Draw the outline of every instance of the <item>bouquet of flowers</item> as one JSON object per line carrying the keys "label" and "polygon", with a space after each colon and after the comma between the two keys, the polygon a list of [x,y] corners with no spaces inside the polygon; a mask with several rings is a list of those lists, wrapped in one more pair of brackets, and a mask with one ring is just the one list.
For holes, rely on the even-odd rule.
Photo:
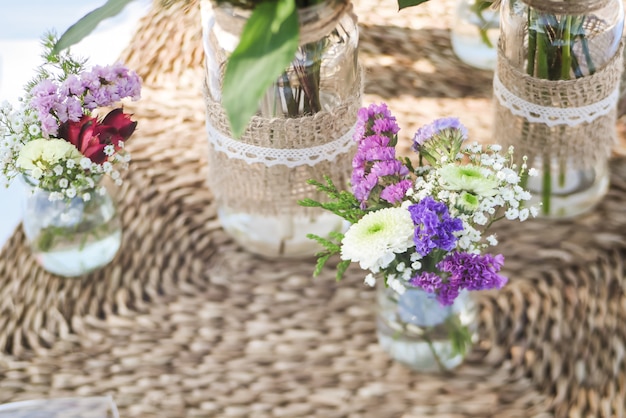
{"label": "bouquet of flowers", "polygon": [[20,107],[15,107],[6,101],[0,109],[0,170],[9,182],[18,174],[23,174],[36,183],[37,187],[50,192],[50,199],[57,200],[72,198],[81,193],[92,191],[103,175],[110,176],[118,186],[122,182],[119,170],[127,167],[131,155],[124,149],[124,143],[134,132],[136,125],[121,107],[114,108],[101,118],[96,115],[99,109],[113,106],[124,98],[140,99],[141,81],[138,75],[120,64],[109,66],[95,66],[89,70],[85,68],[85,63],[72,58],[69,52],[54,55],[51,51],[56,41],[54,34],[44,36],[44,55],[46,62],[40,67],[36,78],[25,87],[26,94],[20,98]]}
{"label": "bouquet of flowers", "polygon": [[[455,118],[439,119],[419,129],[413,139],[413,150],[417,152],[418,167],[414,167],[410,159],[397,159],[395,148],[399,127],[385,104],[374,104],[359,111],[355,140],[359,143],[353,162],[352,193],[338,190],[331,182],[309,181],[330,197],[330,202],[322,203],[309,199],[299,202],[305,206],[322,207],[342,217],[351,224],[345,233],[336,233],[330,237],[310,236],[326,248],[318,254],[317,275],[331,256],[339,255],[342,261],[338,264],[337,279],[341,279],[348,266],[354,262],[368,272],[364,282],[372,287],[379,281],[400,295],[413,288],[421,289],[443,306],[452,305],[461,292],[501,288],[508,281],[500,272],[505,258],[500,254],[494,255],[486,252],[488,248],[498,244],[497,236],[486,232],[493,223],[502,219],[523,221],[537,214],[538,208],[523,206],[532,196],[519,185],[525,176],[536,174],[524,164],[518,166],[512,161],[513,149],[503,150],[497,145],[484,146],[477,143],[467,144],[467,129]],[[468,341],[457,341],[456,347],[462,351]],[[456,333],[461,336],[469,337],[469,333]]]}
{"label": "bouquet of flowers", "polygon": [[4,175],[7,185],[16,177],[22,177],[31,192],[25,207],[24,229],[36,253],[47,253],[61,246],[65,252],[70,246],[83,248],[94,239],[99,240],[114,233],[119,238],[119,225],[112,222],[113,205],[101,180],[108,176],[116,185],[122,184],[121,171],[128,167],[130,155],[123,146],[136,129],[136,122],[116,104],[126,98],[139,100],[142,81],[136,73],[119,64],[86,68],[85,62],[72,57],[69,51],[59,54],[52,52],[57,39],[51,32],[43,37],[45,62],[39,67],[36,77],[26,85],[24,95],[16,106],[6,102],[0,106],[0,173]]}

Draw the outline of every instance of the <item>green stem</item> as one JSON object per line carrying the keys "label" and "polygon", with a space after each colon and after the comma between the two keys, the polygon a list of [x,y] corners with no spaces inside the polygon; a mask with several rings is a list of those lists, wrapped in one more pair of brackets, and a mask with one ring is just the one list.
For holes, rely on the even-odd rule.
{"label": "green stem", "polygon": [[531,9],[529,9],[528,14],[528,26],[529,30],[528,39],[528,50],[527,73],[528,75],[533,76],[535,73],[535,57],[537,45],[537,33],[532,24],[533,20],[534,11]]}
{"label": "green stem", "polygon": [[446,368],[438,354],[436,348],[435,350],[434,344],[429,335],[429,332],[425,330],[423,336],[424,340],[426,341],[431,352],[441,372],[446,373],[450,371]]}
{"label": "green stem", "polygon": [[567,162],[566,162],[565,158],[561,157],[559,161],[559,174],[558,183],[560,188],[565,188],[566,176]]}
{"label": "green stem", "polygon": [[551,207],[551,196],[552,190],[550,157],[548,153],[544,153],[543,167],[542,188],[542,209],[543,213],[547,215],[550,214]]}
{"label": "green stem", "polygon": [[561,48],[560,79],[562,80],[566,80],[570,78],[570,71],[572,59],[571,58],[572,45],[571,40],[572,20],[572,16],[566,16],[564,24],[564,29],[562,33],[563,40]]}
{"label": "green stem", "polygon": [[[537,35],[537,43],[536,60],[537,64],[536,69],[536,76],[543,79],[548,79],[549,77],[548,55],[551,51],[546,29]],[[544,214],[550,214],[551,192],[551,168],[550,170],[551,159],[549,153],[545,152],[543,156],[542,197],[542,210]]]}

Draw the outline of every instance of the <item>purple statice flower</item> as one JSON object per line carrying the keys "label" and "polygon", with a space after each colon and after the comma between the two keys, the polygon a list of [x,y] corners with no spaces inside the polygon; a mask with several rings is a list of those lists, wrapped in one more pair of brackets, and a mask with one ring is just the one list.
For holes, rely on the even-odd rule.
{"label": "purple statice flower", "polygon": [[352,164],[353,169],[352,182],[352,190],[355,197],[359,200],[361,208],[365,209],[373,191],[380,193],[375,199],[379,197],[391,203],[396,203],[403,198],[408,186],[403,181],[405,177],[409,175],[409,171],[406,166],[396,159],[396,153],[395,149],[396,137],[399,127],[385,103],[379,105],[373,104],[358,111],[356,128],[354,138],[358,145]]}
{"label": "purple statice flower", "polygon": [[453,250],[457,242],[457,238],[454,233],[463,229],[463,222],[458,218],[451,218],[447,207],[444,203],[438,202],[429,196],[417,203],[410,206],[408,209],[411,214],[413,222],[416,226],[414,237],[414,241],[416,246],[416,250],[420,255],[425,256],[435,249],[440,249],[445,251],[449,251]]}
{"label": "purple statice flower", "polygon": [[78,76],[74,74],[70,74],[60,86],[60,91],[63,96],[83,96],[86,87]]}
{"label": "purple statice flower", "polygon": [[94,66],[90,72],[85,72],[81,76],[84,85],[88,90],[84,97],[85,106],[89,109],[94,109],[97,107],[110,106],[124,98],[129,97],[133,100],[140,99],[141,79],[135,72],[131,71],[119,63],[110,66]]}
{"label": "purple statice flower", "polygon": [[367,200],[371,192],[378,183],[378,179],[375,175],[369,174],[365,174],[361,176],[355,176],[353,172],[352,180],[352,184],[353,194],[357,200],[361,202],[360,208],[365,209]]}
{"label": "purple statice flower", "polygon": [[375,119],[372,125],[371,129],[374,133],[379,134],[387,134],[394,135],[398,133],[400,129],[396,121],[395,117],[387,117],[385,118],[379,118]]}
{"label": "purple statice flower", "polygon": [[437,299],[441,305],[445,306],[449,306],[453,304],[455,300],[458,296],[460,292],[459,286],[452,282],[447,282],[442,284],[437,293]]}
{"label": "purple statice flower", "polygon": [[141,96],[141,89],[142,81],[140,76],[136,72],[127,70],[123,78],[119,78],[117,83],[118,91],[119,96],[123,98],[129,98],[134,101],[139,100]]}
{"label": "purple statice flower", "polygon": [[445,130],[459,130],[464,141],[468,136],[468,132],[466,127],[462,124],[458,118],[452,117],[448,117],[446,118],[440,118],[435,120],[429,124],[423,126],[418,129],[414,136],[412,149],[419,152],[419,148],[435,136]]}
{"label": "purple statice flower", "polygon": [[44,115],[39,115],[39,121],[40,119],[42,133],[44,137],[55,136],[58,132],[59,125],[57,119],[51,114],[49,113]]}
{"label": "purple statice flower", "polygon": [[[374,121],[374,123],[379,120],[383,122],[378,122],[379,126],[388,126],[392,129],[396,129],[396,134],[399,128],[395,122],[396,118],[393,116],[385,103],[381,103],[380,105],[376,104],[371,104],[370,106],[359,109],[357,113],[357,120],[354,135],[354,141],[359,142],[368,134],[370,122]],[[391,131],[379,131],[375,133],[387,132]],[[396,128],[391,128],[394,124]]]}
{"label": "purple statice flower", "polygon": [[67,106],[65,102],[61,102],[63,103],[57,103],[54,105],[52,110],[60,122],[63,123],[67,121],[68,119],[68,115]]}
{"label": "purple statice flower", "polygon": [[78,122],[83,115],[84,114],[81,101],[77,97],[71,96],[67,98],[65,103],[66,105],[68,120],[74,122]]}
{"label": "purple statice flower", "polygon": [[80,79],[85,89],[92,90],[98,89],[101,85],[101,81],[98,75],[93,71],[85,71],[80,74]]}
{"label": "purple statice flower", "polygon": [[428,293],[437,293],[442,286],[443,282],[440,276],[433,272],[420,272],[417,276],[413,277],[409,282],[412,286],[421,288],[423,290]]}
{"label": "purple statice flower", "polygon": [[409,282],[410,285],[420,288],[427,293],[434,294],[439,303],[443,306],[447,306],[452,305],[459,294],[460,290],[458,283],[448,280],[443,280],[440,275],[434,272],[420,272],[417,276],[413,277]]}
{"label": "purple statice flower", "polygon": [[383,199],[392,204],[400,203],[404,198],[408,189],[412,186],[412,182],[408,179],[404,179],[397,183],[386,186],[382,191],[380,195],[381,199]]}
{"label": "purple statice flower", "polygon": [[43,79],[33,87],[30,91],[31,96],[30,101],[30,106],[34,108],[38,112],[40,119],[45,115],[49,114],[53,107],[62,100],[59,96],[57,86],[50,79]]}
{"label": "purple statice flower", "polygon": [[409,172],[408,168],[400,161],[395,159],[389,160],[381,160],[374,162],[371,168],[371,173],[378,177],[393,176],[407,176]]}
{"label": "purple statice flower", "polygon": [[502,275],[498,274],[504,262],[504,256],[500,254],[494,256],[490,254],[480,255],[482,254],[463,253],[455,252],[445,257],[437,266],[439,270],[450,274],[449,281],[457,284],[459,288],[470,290],[500,289],[507,283],[508,279]]}

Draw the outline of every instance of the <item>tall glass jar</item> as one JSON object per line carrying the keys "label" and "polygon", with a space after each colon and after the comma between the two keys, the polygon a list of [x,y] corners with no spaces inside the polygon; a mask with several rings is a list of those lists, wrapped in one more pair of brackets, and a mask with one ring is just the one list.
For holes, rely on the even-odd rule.
{"label": "tall glass jar", "polygon": [[381,279],[377,285],[377,335],[380,346],[395,360],[415,370],[432,372],[452,369],[460,365],[466,357],[469,347],[459,350],[459,342],[472,343],[476,338],[476,307],[468,291],[463,291],[450,306],[443,306],[430,294],[418,288],[408,288],[402,295],[388,287],[387,288]]}
{"label": "tall glass jar", "polygon": [[330,0],[299,10],[300,45],[291,64],[267,91],[242,138],[233,139],[220,104],[222,75],[228,58],[239,42],[239,35],[250,13],[227,2],[214,3],[203,0],[202,7],[206,72],[207,131],[209,140],[208,184],[216,198],[219,219],[225,230],[246,250],[267,257],[291,257],[312,256],[320,247],[306,236],[311,233],[323,236],[343,228],[342,218],[318,208],[302,208],[297,202],[305,198],[324,199],[307,180],[312,179],[322,181],[327,174],[339,188],[346,188],[349,182],[354,145],[352,135],[361,101],[361,81],[357,55],[358,45],[357,22],[349,0]]}
{"label": "tall glass jar", "polygon": [[497,58],[497,44],[499,36],[499,11],[492,6],[493,0],[457,0],[454,22],[451,28],[451,43],[453,51],[460,60],[469,65],[482,70],[495,70]]}
{"label": "tall glass jar", "polygon": [[57,193],[44,190],[38,187],[33,179],[24,176],[25,194],[22,227],[28,242],[37,261],[46,271],[60,276],[75,277],[88,273],[104,266],[112,261],[121,245],[122,233],[121,224],[116,207],[108,188],[102,185],[90,190],[83,191],[72,198],[57,198]]}
{"label": "tall glass jar", "polygon": [[500,9],[500,45],[497,74],[494,78],[494,95],[496,99],[495,138],[516,147],[516,154],[528,156],[528,165],[536,169],[539,175],[527,179],[527,187],[534,197],[534,201],[542,204],[542,214],[547,217],[566,217],[578,215],[594,207],[607,192],[609,179],[608,161],[616,136],[616,110],[622,66],[621,42],[624,23],[624,8],[621,0],[503,0]]}

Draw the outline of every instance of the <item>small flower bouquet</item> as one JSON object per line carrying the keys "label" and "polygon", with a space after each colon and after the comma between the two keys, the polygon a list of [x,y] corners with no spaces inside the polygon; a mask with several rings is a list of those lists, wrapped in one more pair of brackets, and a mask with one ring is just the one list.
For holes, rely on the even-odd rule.
{"label": "small flower bouquet", "polygon": [[[448,368],[458,364],[471,340],[472,334],[464,310],[469,309],[466,295],[468,291],[499,289],[508,281],[500,272],[505,257],[487,253],[488,248],[497,245],[497,236],[486,232],[493,223],[502,219],[523,221],[537,213],[537,207],[524,207],[524,202],[532,197],[519,184],[529,173],[524,163],[520,168],[512,162],[512,148],[503,152],[499,145],[466,144],[467,130],[456,118],[439,119],[419,129],[413,139],[413,150],[417,152],[418,166],[414,168],[410,160],[396,158],[398,124],[384,103],[360,109],[355,137],[359,147],[353,161],[352,192],[340,191],[330,182],[310,181],[331,198],[329,203],[321,203],[310,199],[299,202],[305,206],[322,207],[341,216],[351,224],[345,234],[337,233],[328,238],[310,235],[326,248],[318,254],[317,275],[331,256],[339,254],[342,261],[338,264],[337,279],[341,279],[348,266],[354,262],[368,272],[364,282],[371,286],[380,283],[379,307],[392,311],[379,313],[378,329],[379,339],[395,358],[419,368],[424,346],[428,349],[426,363]],[[445,325],[446,335],[436,328],[441,322]],[[463,300],[460,307],[454,305]]]}
{"label": "small flower bouquet", "polygon": [[[16,176],[21,176],[30,192],[26,202],[23,226],[36,254],[44,259],[42,264],[56,264],[60,267],[50,269],[60,274],[70,265],[79,261],[75,254],[78,250],[90,249],[88,267],[92,265],[93,259],[107,258],[119,248],[119,225],[113,215],[114,208],[107,191],[101,183],[102,178],[108,177],[118,185],[122,182],[120,171],[128,167],[130,155],[124,148],[125,141],[132,135],[137,124],[116,104],[126,97],[136,101],[140,97],[141,81],[137,74],[121,65],[85,67],[85,62],[74,59],[68,51],[59,55],[51,51],[57,40],[53,34],[47,34],[43,39],[45,62],[39,67],[37,77],[25,86],[25,92],[17,107],[5,102],[0,108],[0,170],[9,184]],[[107,250],[112,240],[116,242],[115,251]],[[83,268],[75,267],[71,272],[82,272]]]}

